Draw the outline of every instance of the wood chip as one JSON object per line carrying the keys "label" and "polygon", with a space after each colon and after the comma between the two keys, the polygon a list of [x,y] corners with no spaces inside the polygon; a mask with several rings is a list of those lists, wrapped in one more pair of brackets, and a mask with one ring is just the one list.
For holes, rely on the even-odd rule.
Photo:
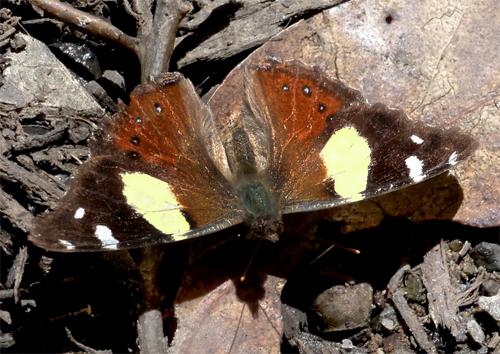
{"label": "wood chip", "polygon": [[4,157],[0,155],[0,178],[21,185],[28,195],[35,201],[43,205],[54,206],[59,198],[65,193],[51,181],[40,177],[37,173],[30,172]]}
{"label": "wood chip", "polygon": [[[257,47],[283,30],[287,23],[292,21],[298,14],[313,13],[335,6],[341,2],[340,0],[322,0],[312,1],[304,0],[286,1],[287,5],[281,1],[273,2],[250,0],[239,1],[235,3],[226,0],[218,1],[203,7],[193,20],[187,23],[186,27],[196,30],[183,37],[177,39],[177,50],[183,50],[188,52],[177,62],[179,68],[183,67],[192,63],[226,59],[244,51]],[[220,26],[218,31],[209,35],[207,28]],[[229,17],[233,18],[226,26],[222,25],[224,19]],[[191,43],[197,43],[196,47],[190,48]],[[203,41],[200,36],[207,36]]]}
{"label": "wood chip", "polygon": [[394,292],[392,296],[392,300],[395,306],[403,319],[408,326],[411,332],[418,344],[425,352],[433,354],[438,352],[433,342],[429,340],[428,336],[423,327],[420,320],[417,316],[409,306],[404,296],[403,290],[399,289]]}
{"label": "wood chip", "polygon": [[452,286],[447,263],[446,255],[443,242],[430,250],[424,258],[424,261],[421,266],[422,278],[427,291],[430,315],[436,326],[442,326],[448,328],[457,340],[463,340],[466,334],[465,325],[460,317],[457,298],[457,290]]}
{"label": "wood chip", "polygon": [[13,291],[14,299],[15,303],[18,303],[20,298],[19,296],[20,288],[20,284],[24,273],[24,269],[27,258],[28,258],[27,247],[20,248],[20,250],[15,259],[11,268],[8,273],[7,280],[5,286],[9,288],[13,286]]}

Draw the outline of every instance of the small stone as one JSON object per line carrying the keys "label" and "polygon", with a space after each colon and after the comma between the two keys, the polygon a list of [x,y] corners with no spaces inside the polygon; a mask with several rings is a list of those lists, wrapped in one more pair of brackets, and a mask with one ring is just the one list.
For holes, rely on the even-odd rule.
{"label": "small stone", "polygon": [[15,140],[16,135],[14,134],[16,133],[9,129],[3,129],[2,132],[2,136],[7,139],[10,140]]}
{"label": "small stone", "polygon": [[16,343],[12,333],[1,333],[0,331],[0,348],[5,349],[14,346]]}
{"label": "small stone", "polygon": [[10,45],[13,51],[18,52],[22,50],[26,47],[27,43],[25,39],[24,39],[18,32],[10,42]]}
{"label": "small stone", "polygon": [[121,74],[114,70],[107,70],[103,72],[102,80],[106,80],[108,82],[113,85],[121,91],[126,91],[125,80]]}
{"label": "small stone", "polygon": [[5,154],[8,150],[9,152],[10,146],[11,144],[0,134],[0,154]]}
{"label": "small stone", "polygon": [[341,348],[346,349],[351,349],[355,348],[351,340],[347,339],[343,339],[341,343]]}
{"label": "small stone", "polygon": [[12,320],[9,312],[1,310],[0,311],[0,319],[7,323],[8,325],[12,324]]}
{"label": "small stone", "polygon": [[426,299],[425,291],[421,277],[414,273],[410,273],[405,277],[404,281],[406,292],[406,298],[420,302],[424,302]]}
{"label": "small stone", "polygon": [[399,328],[399,323],[396,312],[392,306],[387,306],[379,315],[378,317],[380,322],[380,325],[385,329],[390,332],[393,332]]}
{"label": "small stone", "polygon": [[374,304],[378,307],[380,308],[384,308],[386,303],[386,296],[385,291],[377,291],[374,293],[373,300]]}
{"label": "small stone", "polygon": [[463,241],[459,239],[454,239],[456,240],[453,240],[448,244],[451,251],[455,252],[459,252],[462,248],[464,243],[463,242]]}
{"label": "small stone", "polygon": [[474,263],[472,259],[469,255],[466,255],[463,260],[460,264],[460,266],[463,272],[467,275],[473,275],[477,274],[478,270]]}
{"label": "small stone", "polygon": [[404,333],[395,333],[388,336],[383,339],[383,348],[386,353],[407,353],[410,349],[410,344],[407,337]]}
{"label": "small stone", "polygon": [[485,296],[492,296],[497,295],[500,289],[500,283],[492,279],[486,279],[481,285],[483,292]]}
{"label": "small stone", "polygon": [[474,260],[477,266],[483,266],[489,271],[500,271],[500,245],[486,242],[482,242],[473,248],[471,255]]}
{"label": "small stone", "polygon": [[479,307],[483,310],[487,312],[491,316],[498,322],[500,322],[500,294],[497,294],[497,295],[489,297],[483,296],[479,297],[478,302]]}
{"label": "small stone", "polygon": [[485,341],[485,336],[484,332],[481,327],[475,319],[472,318],[468,320],[467,325],[467,331],[471,337],[476,343],[481,344]]}
{"label": "small stone", "polygon": [[295,336],[299,336],[299,332],[303,331],[307,331],[308,326],[307,321],[307,315],[303,311],[283,303],[282,307],[283,311],[284,325],[284,337],[288,339],[292,338]]}
{"label": "small stone", "polygon": [[21,307],[29,306],[30,307],[36,307],[36,301],[32,299],[22,299],[20,302]]}
{"label": "small stone", "polygon": [[500,341],[500,336],[497,331],[492,333],[491,338],[488,344],[488,348],[493,349],[495,349],[499,343]]}
{"label": "small stone", "polygon": [[42,255],[41,260],[40,258],[39,266],[43,273],[46,275],[48,274],[51,268],[51,265],[53,261],[53,258],[52,258],[45,256]]}
{"label": "small stone", "polygon": [[372,309],[372,305],[373,291],[370,285],[366,283],[350,286],[335,286],[326,290],[316,297],[313,304],[313,308],[319,319],[323,322],[321,326],[324,333],[335,331],[349,330],[359,328],[367,327],[369,324],[369,320]]}
{"label": "small stone", "polygon": [[80,122],[72,121],[71,128],[69,131],[69,138],[73,143],[77,144],[87,139],[91,134],[91,127],[88,125]]}
{"label": "small stone", "polygon": [[381,320],[381,324],[387,329],[390,331],[391,331],[395,328],[396,324],[394,321],[390,319],[382,318]]}

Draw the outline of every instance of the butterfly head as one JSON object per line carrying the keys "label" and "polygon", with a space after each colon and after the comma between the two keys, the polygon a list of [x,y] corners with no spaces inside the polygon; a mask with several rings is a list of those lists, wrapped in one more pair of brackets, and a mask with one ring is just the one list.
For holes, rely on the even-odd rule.
{"label": "butterfly head", "polygon": [[250,222],[250,228],[252,233],[252,237],[259,239],[263,239],[268,240],[272,242],[276,242],[279,240],[279,236],[284,230],[284,226],[283,221],[281,215],[267,215],[269,216],[259,217]]}

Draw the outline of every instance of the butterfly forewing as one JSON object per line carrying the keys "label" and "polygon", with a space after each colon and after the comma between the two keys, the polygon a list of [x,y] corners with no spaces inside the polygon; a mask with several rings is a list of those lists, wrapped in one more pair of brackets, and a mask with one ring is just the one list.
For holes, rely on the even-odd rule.
{"label": "butterfly forewing", "polygon": [[294,61],[285,63],[270,59],[265,63],[254,67],[251,76],[253,88],[250,92],[253,101],[265,108],[254,109],[263,114],[273,128],[273,156],[269,163],[269,169],[281,198],[280,202],[285,213],[327,208],[376,196],[428,179],[448,169],[471,154],[478,146],[472,138],[455,130],[444,131],[410,120],[402,111],[390,109],[381,104],[369,105],[361,94],[337,81],[328,78],[319,69]]}
{"label": "butterfly forewing", "polygon": [[67,193],[60,201],[56,210],[35,221],[31,238],[34,243],[47,249],[66,251],[116,249],[145,246],[180,240],[213,232],[241,222],[242,212],[231,186],[213,163],[207,148],[207,140],[214,132],[208,132],[211,117],[197,96],[191,84],[179,74],[167,74],[156,84],[139,86],[132,95],[129,107],[124,108],[103,127],[104,138],[97,141],[92,148],[94,158],[79,169],[77,177],[70,182]]}

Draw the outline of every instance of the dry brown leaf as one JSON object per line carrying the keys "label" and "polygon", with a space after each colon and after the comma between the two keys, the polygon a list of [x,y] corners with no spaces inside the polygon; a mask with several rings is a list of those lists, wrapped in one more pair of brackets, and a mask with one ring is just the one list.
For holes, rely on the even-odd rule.
{"label": "dry brown leaf", "polygon": [[[203,296],[186,301],[179,296],[175,308],[177,327],[170,350],[173,353],[279,353],[283,326],[282,321],[280,293],[285,281],[277,277],[268,276],[261,288],[250,285],[244,289],[245,301],[242,301],[241,283],[237,288],[232,280],[227,280],[212,291]],[[197,285],[185,283],[179,294],[183,294],[190,291],[185,288]]]}
{"label": "dry brown leaf", "polygon": [[[381,198],[372,213],[381,205],[384,215],[411,216],[418,220],[439,219],[456,221],[474,226],[487,227],[500,225],[500,188],[499,184],[500,169],[498,143],[500,132],[500,63],[497,59],[500,53],[500,38],[497,33],[500,23],[500,4],[496,0],[463,2],[456,0],[445,3],[431,0],[415,3],[393,0],[390,4],[380,1],[350,1],[287,29],[250,55],[239,67],[257,62],[268,56],[277,56],[284,60],[297,59],[311,65],[317,65],[330,75],[359,90],[371,103],[382,102],[391,107],[402,108],[411,118],[444,128],[456,126],[470,133],[480,141],[480,148],[471,159],[453,169],[450,174],[451,178],[441,177],[429,181],[425,186],[429,193],[424,197],[420,186],[414,187],[417,192],[412,198],[409,210],[401,210],[402,202],[410,195],[409,191],[401,192],[397,198],[393,193]],[[224,84],[211,98],[210,105],[215,114],[228,119],[242,101],[241,76],[243,70],[236,70],[229,75]],[[376,226],[381,218],[376,216],[352,226],[349,230]],[[366,206],[360,203],[344,207],[350,212],[363,213]],[[336,214],[345,213],[337,209]],[[395,205],[390,205],[395,197]]]}

